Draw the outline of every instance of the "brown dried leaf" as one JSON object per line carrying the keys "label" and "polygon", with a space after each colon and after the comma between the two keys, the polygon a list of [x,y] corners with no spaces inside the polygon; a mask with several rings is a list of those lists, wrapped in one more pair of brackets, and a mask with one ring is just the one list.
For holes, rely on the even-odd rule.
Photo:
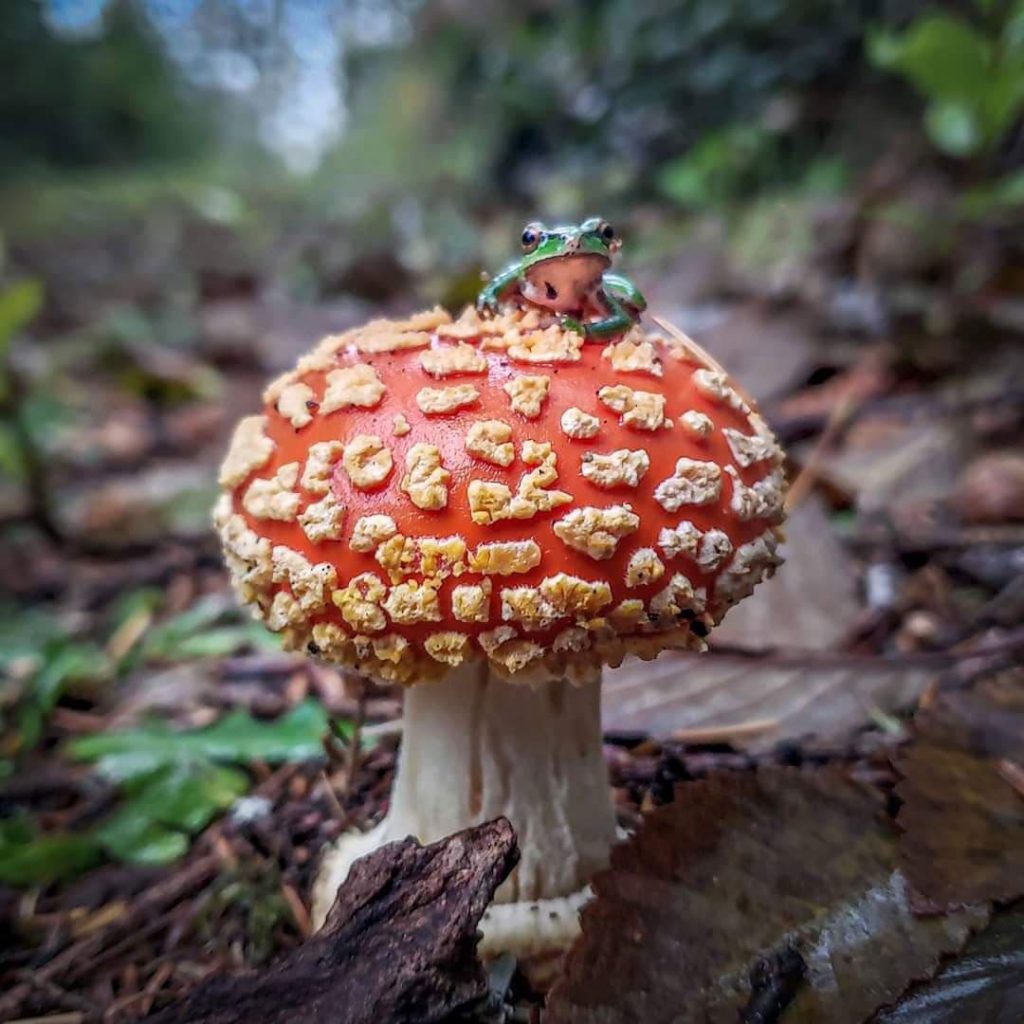
{"label": "brown dried leaf", "polygon": [[953,491],[964,457],[965,438],[962,430],[952,421],[928,420],[907,422],[900,416],[885,416],[880,414],[859,419],[847,433],[842,448],[828,457],[822,464],[821,477],[835,486],[854,495],[858,511],[867,514],[881,514],[899,519],[936,501],[947,499]]}
{"label": "brown dried leaf", "polygon": [[966,1022],[1012,1024],[1024,1020],[1024,904],[1014,908],[995,915],[989,927],[969,941],[962,954],[948,964],[930,981],[914,989],[894,1007],[879,1014],[873,1024],[962,1024]]}
{"label": "brown dried leaf", "polygon": [[949,907],[979,900],[1009,900],[1024,895],[1024,799],[1000,771],[997,761],[919,741],[898,760],[898,769],[903,778],[896,791],[904,802],[897,820],[905,831],[901,845],[904,867],[915,888],[933,903]]}
{"label": "brown dried leaf", "polygon": [[936,674],[932,669],[903,661],[842,654],[781,654],[756,658],[718,654],[664,654],[654,663],[628,662],[619,670],[607,673],[603,691],[602,723],[607,730],[638,731],[662,738],[699,733],[718,734],[752,753],[770,749],[783,739],[812,739],[818,743],[847,742],[867,726],[878,709],[887,713],[912,704]]}
{"label": "brown dried leaf", "polygon": [[851,560],[838,540],[821,503],[813,497],[797,508],[786,526],[785,565],[731,612],[709,638],[714,653],[716,645],[754,650],[773,649],[780,653],[760,658],[664,654],[653,665],[632,660],[606,674],[603,711],[605,728],[642,731],[661,737],[698,730],[720,732],[738,745],[754,751],[769,749],[781,740],[808,737],[827,742],[848,740],[871,723],[878,710],[888,714],[913,703],[935,674],[918,666],[836,654],[816,656],[814,652],[834,650],[853,629],[860,612],[857,577]]}
{"label": "brown dried leaf", "polygon": [[711,645],[725,645],[756,650],[770,648],[784,651],[833,650],[853,628],[861,608],[858,577],[851,558],[837,536],[821,500],[812,495],[789,515],[785,528],[786,538],[780,549],[785,562],[772,578],[759,585],[749,597],[732,609],[710,636]]}
{"label": "brown dried leaf", "polygon": [[[776,395],[785,394],[802,378],[807,376],[816,359],[814,325],[808,316],[799,312],[767,315],[758,303],[748,303],[736,307],[707,330],[694,330],[695,339],[730,369],[731,373],[748,388],[759,402]],[[676,321],[685,325],[689,318],[683,313]]]}
{"label": "brown dried leaf", "polygon": [[1021,758],[1024,753],[1024,669],[1018,669],[977,684],[969,690],[953,690],[941,694],[937,699],[917,713],[915,721],[919,732],[932,743],[995,758]]}
{"label": "brown dried leaf", "polygon": [[613,850],[612,867],[594,880],[596,899],[583,911],[583,934],[568,955],[565,971],[549,998],[549,1024],[735,1023],[752,998],[751,968],[793,943],[806,965],[806,978],[779,1019],[784,1024],[853,1024],[896,998],[912,980],[929,976],[942,955],[960,948],[971,929],[985,922],[988,910],[973,908],[948,917],[916,918],[911,911],[909,886],[897,867],[897,838],[879,815],[877,805],[836,770],[813,772],[767,768],[756,773],[723,775],[678,787],[676,802],[649,814],[637,837]]}
{"label": "brown dried leaf", "polygon": [[1011,900],[1024,895],[1024,793],[1014,787],[1024,762],[1024,683],[1011,677],[968,693],[944,695],[919,721],[919,741],[907,749],[896,765],[902,777],[896,792],[904,802],[897,819],[904,832],[900,845],[905,872],[922,895],[938,906],[955,906],[977,900]]}

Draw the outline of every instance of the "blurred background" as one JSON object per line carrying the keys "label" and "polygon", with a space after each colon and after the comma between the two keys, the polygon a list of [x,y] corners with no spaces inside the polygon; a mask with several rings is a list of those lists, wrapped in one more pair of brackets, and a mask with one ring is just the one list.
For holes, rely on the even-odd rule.
{"label": "blurred background", "polygon": [[[0,968],[17,970],[73,908],[97,909],[154,883],[218,841],[235,843],[233,866],[204,881],[203,900],[177,938],[203,968],[165,976],[153,991],[182,989],[215,964],[256,963],[303,934],[310,867],[324,839],[381,811],[392,763],[395,696],[371,690],[353,698],[332,671],[285,655],[232,605],[208,522],[216,467],[234,420],[257,407],[261,386],[320,338],[371,316],[471,301],[481,276],[514,256],[523,221],[607,216],[626,239],[620,266],[648,295],[652,307],[702,342],[754,393],[791,454],[790,564],[727,622],[706,665],[664,657],[642,675],[628,665],[609,681],[606,713],[613,777],[624,816],[671,791],[671,781],[721,757],[793,757],[797,748],[857,750],[901,735],[906,709],[976,641],[1004,638],[1024,617],[1024,168],[1024,3],[1019,0],[567,0],[6,0],[0,6],[0,497],[0,894],[12,915]],[[127,1018],[138,1014],[152,956],[142,947],[134,972],[61,982]],[[67,1007],[30,986],[9,1012]],[[628,752],[649,741],[642,764]]]}

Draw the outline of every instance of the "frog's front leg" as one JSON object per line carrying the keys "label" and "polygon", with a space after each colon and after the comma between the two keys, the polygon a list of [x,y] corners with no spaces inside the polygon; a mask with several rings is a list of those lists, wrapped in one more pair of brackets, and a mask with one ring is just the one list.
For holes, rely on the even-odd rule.
{"label": "frog's front leg", "polygon": [[497,274],[479,292],[476,303],[477,312],[483,312],[496,313],[500,302],[507,289],[519,279],[519,264],[513,264]]}
{"label": "frog's front leg", "polygon": [[607,310],[607,315],[599,320],[585,324],[587,337],[603,337],[619,333],[627,329],[639,319],[639,314],[647,307],[646,299],[633,283],[626,278],[610,273],[603,276],[600,298]]}

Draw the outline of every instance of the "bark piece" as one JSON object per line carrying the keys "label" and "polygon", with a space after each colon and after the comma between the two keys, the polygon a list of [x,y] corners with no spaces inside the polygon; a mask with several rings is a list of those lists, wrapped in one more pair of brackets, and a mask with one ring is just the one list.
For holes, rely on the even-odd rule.
{"label": "bark piece", "polygon": [[410,838],[389,844],[356,863],[340,891],[323,930],[267,972],[213,979],[179,1003],[147,1019],[153,1024],[319,1024],[343,1021],[347,1024],[392,1024],[437,1022],[487,996],[487,975],[476,955],[478,923],[495,890],[519,859],[514,834],[508,820],[497,819],[425,847]]}

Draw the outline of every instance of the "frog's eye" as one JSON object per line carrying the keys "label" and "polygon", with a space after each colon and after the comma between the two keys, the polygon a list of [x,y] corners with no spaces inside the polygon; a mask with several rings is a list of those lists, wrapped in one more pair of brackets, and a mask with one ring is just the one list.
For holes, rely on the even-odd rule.
{"label": "frog's eye", "polygon": [[609,222],[602,222],[599,228],[600,235],[605,242],[610,243],[616,240],[616,233],[614,228]]}
{"label": "frog's eye", "polygon": [[525,227],[522,233],[521,240],[522,247],[525,252],[529,252],[536,248],[539,243],[541,236],[541,232],[538,226],[530,224]]}

